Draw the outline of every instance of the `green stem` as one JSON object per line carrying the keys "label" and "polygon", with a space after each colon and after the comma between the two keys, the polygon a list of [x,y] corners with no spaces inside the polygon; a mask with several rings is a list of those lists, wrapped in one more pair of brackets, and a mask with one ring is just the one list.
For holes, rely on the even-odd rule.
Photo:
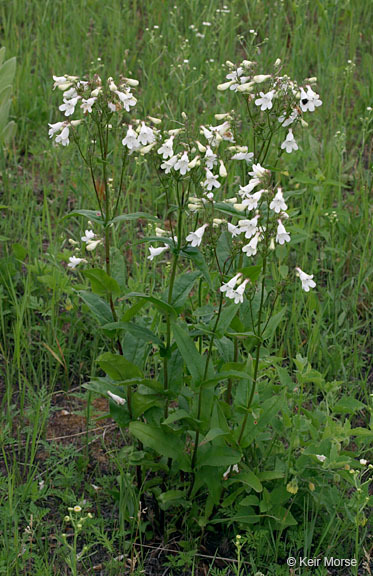
{"label": "green stem", "polygon": [[[223,300],[224,293],[220,292],[219,307],[217,317],[214,325],[213,332],[210,339],[209,347],[204,372],[203,381],[205,381],[208,372],[209,364],[211,357],[213,345],[216,333],[222,310]],[[196,432],[195,442],[191,466],[193,470],[196,462],[200,432],[198,429]],[[202,407],[202,401],[203,383],[201,383],[199,391],[198,403],[197,420],[199,420],[201,415]]]}

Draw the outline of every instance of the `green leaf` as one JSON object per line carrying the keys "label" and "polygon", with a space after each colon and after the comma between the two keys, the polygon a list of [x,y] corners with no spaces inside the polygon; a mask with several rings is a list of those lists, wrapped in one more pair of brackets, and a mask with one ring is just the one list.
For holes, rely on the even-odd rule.
{"label": "green leaf", "polygon": [[181,250],[181,253],[191,260],[195,265],[202,273],[208,283],[208,284],[211,289],[213,288],[211,278],[209,272],[209,270],[203,255],[199,249],[196,247],[189,246]]}
{"label": "green leaf", "polygon": [[168,303],[153,296],[151,296],[138,292],[131,292],[125,296],[125,298],[136,297],[140,298],[151,303],[157,309],[164,314],[167,314],[171,316],[176,316],[176,310],[170,305]]}
{"label": "green leaf", "polygon": [[2,64],[0,68],[0,86],[7,86],[12,84],[14,79],[16,68],[16,57],[12,57]]}
{"label": "green leaf", "polygon": [[220,428],[216,427],[218,428],[213,428],[209,430],[209,431],[200,444],[200,446],[209,443],[207,442],[211,442],[218,437],[226,436],[230,433],[228,433]]}
{"label": "green leaf", "polygon": [[237,271],[242,273],[245,278],[249,278],[253,283],[257,281],[260,275],[262,269],[262,265],[260,264],[258,265],[250,266],[241,268]]}
{"label": "green leaf", "polygon": [[273,336],[278,326],[282,320],[287,310],[286,305],[280,312],[271,317],[266,328],[265,329],[262,335],[263,340],[270,338]]}
{"label": "green leaf", "polygon": [[353,414],[358,411],[367,409],[367,406],[363,403],[356,399],[348,396],[342,396],[333,407],[333,412],[339,414]]}
{"label": "green leaf", "polygon": [[121,381],[130,380],[130,379],[142,377],[143,375],[142,371],[135,365],[122,356],[108,352],[106,352],[98,357],[97,361],[100,366],[112,379]]}
{"label": "green leaf", "polygon": [[3,63],[5,58],[6,48],[4,47],[3,46],[0,50],[0,67]]}
{"label": "green leaf", "polygon": [[108,330],[115,330],[128,332],[134,336],[146,342],[152,342],[162,346],[163,344],[159,337],[146,327],[141,326],[134,323],[126,322],[122,322],[112,322],[105,325],[101,328]]}
{"label": "green leaf", "polygon": [[[226,331],[229,327],[233,319],[236,315],[239,309],[239,307],[235,304],[231,304],[224,307],[221,313],[218,325],[218,329],[217,331],[218,337],[222,337],[225,335]],[[217,320],[213,317],[213,324]]]}
{"label": "green leaf", "polygon": [[83,275],[89,279],[91,284],[91,288],[94,293],[100,296],[107,296],[112,295],[116,296],[120,294],[121,290],[116,280],[107,274],[104,270],[100,269],[89,269],[83,271]]}
{"label": "green leaf", "polygon": [[173,458],[185,463],[186,461],[186,457],[184,453],[184,444],[178,435],[171,428],[164,426],[160,427],[158,426],[137,421],[132,421],[129,426],[130,433],[142,442],[145,447],[153,449],[159,454],[167,458]]}
{"label": "green leaf", "polygon": [[150,394],[142,394],[137,391],[132,395],[132,410],[134,419],[138,418],[146,413],[146,411],[155,406],[160,404],[160,399],[158,395]]}
{"label": "green leaf", "polygon": [[204,466],[223,467],[227,467],[231,465],[236,464],[241,460],[242,456],[240,452],[231,448],[227,446],[215,446],[211,445],[206,447],[202,446],[198,452],[197,461],[196,467]]}
{"label": "green leaf", "polygon": [[257,493],[262,492],[263,488],[261,482],[257,476],[251,471],[242,471],[237,477],[237,478],[240,482],[245,484],[249,486],[254,489]]}
{"label": "green leaf", "polygon": [[16,131],[16,125],[14,121],[10,121],[5,127],[2,131],[0,135],[0,141],[2,141],[5,145],[10,143],[9,142],[14,138]]}
{"label": "green leaf", "polygon": [[167,510],[172,507],[176,505],[180,505],[184,507],[188,507],[192,504],[188,502],[186,498],[186,493],[180,490],[170,490],[160,494],[158,497],[158,501],[161,509],[163,510]]}
{"label": "green leaf", "polygon": [[142,218],[149,220],[155,221],[159,222],[159,218],[153,215],[143,212],[137,212],[135,213],[125,214],[119,215],[113,218],[110,222],[111,223],[115,223],[127,221],[131,221],[136,220]]}
{"label": "green leaf", "polygon": [[176,343],[181,355],[182,356],[195,384],[201,384],[204,378],[205,364],[205,360],[199,353],[195,345],[188,332],[188,331],[176,324],[173,324],[173,332]]}
{"label": "green leaf", "polygon": [[220,267],[223,268],[225,264],[231,257],[232,250],[231,248],[232,240],[230,234],[225,230],[220,236],[217,243],[216,252]]}
{"label": "green leaf", "polygon": [[101,325],[107,324],[113,320],[112,313],[110,307],[106,301],[105,301],[97,295],[91,292],[83,291],[78,291],[79,296],[88,307],[94,317],[98,320]]}
{"label": "green leaf", "polygon": [[171,413],[163,423],[163,425],[169,425],[175,422],[177,422],[181,420],[186,420],[193,424],[195,428],[195,425],[200,425],[201,421],[194,418],[185,410],[183,409],[177,409]]}
{"label": "green leaf", "polygon": [[[201,275],[200,271],[196,271],[192,272],[188,272],[177,277],[174,284],[171,305],[176,308],[182,308],[187,300],[192,289],[196,281]],[[167,290],[164,296],[165,300],[167,297]]]}
{"label": "green leaf", "polygon": [[75,210],[63,217],[66,218],[74,216],[82,216],[99,224],[103,225],[104,223],[104,219],[103,217],[98,210]]}

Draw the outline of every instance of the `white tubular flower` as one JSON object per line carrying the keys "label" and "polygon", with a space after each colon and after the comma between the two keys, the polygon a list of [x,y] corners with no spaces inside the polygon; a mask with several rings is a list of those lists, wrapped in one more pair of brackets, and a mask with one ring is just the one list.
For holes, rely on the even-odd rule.
{"label": "white tubular flower", "polygon": [[233,205],[235,210],[240,212],[244,212],[246,209],[246,204],[242,203],[234,203],[234,205]]}
{"label": "white tubular flower", "polygon": [[253,81],[258,84],[261,83],[262,83],[268,79],[271,78],[271,75],[257,75],[253,77]]}
{"label": "white tubular flower", "polygon": [[260,182],[261,181],[257,178],[252,178],[246,186],[240,186],[239,195],[243,198],[249,197],[250,194],[253,190]]}
{"label": "white tubular flower", "polygon": [[245,279],[239,287],[238,285],[238,288],[234,290],[233,296],[234,302],[235,304],[242,303],[243,303],[243,296],[247,283],[248,285],[249,279]]}
{"label": "white tubular flower", "polygon": [[300,279],[302,284],[302,288],[305,292],[309,292],[310,288],[314,288],[316,285],[315,281],[313,279],[313,275],[309,275],[304,272],[298,267],[296,267],[297,275],[298,275]]}
{"label": "white tubular flower", "polygon": [[108,107],[110,111],[114,113],[115,112],[117,111],[117,107],[115,103],[111,102],[108,102]]}
{"label": "white tubular flower", "polygon": [[96,234],[92,231],[94,230],[85,230],[85,235],[81,237],[81,240],[84,242],[88,242],[93,240],[96,236]]}
{"label": "white tubular flower", "polygon": [[60,133],[55,139],[55,141],[58,145],[59,143],[62,144],[63,146],[67,146],[70,143],[69,138],[69,126],[67,125],[66,124]]}
{"label": "white tubular flower", "polygon": [[281,221],[282,220],[278,220],[278,224],[276,236],[276,242],[281,245],[282,245],[286,242],[290,242],[290,235],[289,235]]}
{"label": "white tubular flower", "polygon": [[242,203],[248,211],[251,211],[257,209],[258,204],[261,198],[261,196],[264,191],[265,190],[261,190],[244,199]]}
{"label": "white tubular flower", "polygon": [[196,231],[192,232],[186,237],[186,241],[190,243],[192,247],[197,247],[201,244],[203,236],[208,225],[209,224],[204,224],[204,225],[197,229]]}
{"label": "white tubular flower", "polygon": [[232,298],[233,296],[234,288],[239,280],[242,276],[242,273],[238,273],[230,280],[226,283],[223,283],[219,290],[223,293],[225,292],[228,298]]}
{"label": "white tubular flower", "polygon": [[249,243],[242,248],[242,251],[248,256],[255,256],[257,252],[257,247],[259,239],[259,233],[257,233],[250,241]]}
{"label": "white tubular flower", "polygon": [[317,454],[316,456],[317,460],[318,460],[323,463],[326,459],[326,456],[325,455],[321,455]]}
{"label": "white tubular flower", "polygon": [[163,159],[167,159],[172,157],[173,155],[173,146],[174,136],[171,136],[171,137],[164,141],[164,142],[158,150],[157,149],[158,154],[162,155]]}
{"label": "white tubular flower", "polygon": [[284,128],[290,125],[295,121],[298,116],[298,112],[295,108],[295,111],[294,109],[288,117],[287,117],[284,115],[283,115],[278,118],[278,120]]}
{"label": "white tubular flower", "polygon": [[221,186],[220,182],[218,180],[217,176],[216,176],[207,168],[205,168],[206,174],[206,179],[205,181],[201,183],[202,187],[209,191],[210,191],[214,188],[220,188]]}
{"label": "white tubular flower", "polygon": [[270,209],[274,211],[274,212],[278,214],[282,211],[286,211],[288,207],[287,206],[284,200],[284,199],[281,188],[278,188],[277,192],[270,204]]}
{"label": "white tubular flower", "polygon": [[59,106],[59,111],[64,112],[66,117],[70,116],[74,113],[76,105],[81,96],[77,96],[74,98],[64,100],[64,103]]}
{"label": "white tubular flower", "polygon": [[298,146],[294,138],[294,136],[292,130],[293,129],[289,129],[288,133],[285,140],[281,145],[281,150],[285,149],[287,153],[291,153],[294,149],[294,151],[298,150]]}
{"label": "white tubular flower", "polygon": [[67,266],[71,269],[75,269],[78,265],[84,262],[85,264],[87,261],[85,259],[76,257],[75,256],[71,256],[70,258],[69,256],[69,262]]}
{"label": "white tubular flower", "polygon": [[153,261],[154,257],[158,256],[169,249],[169,246],[167,245],[162,246],[164,247],[153,248],[155,247],[151,246],[149,248],[150,255],[146,258],[149,259],[151,261]]}
{"label": "white tubular flower", "polygon": [[307,84],[307,92],[301,87],[300,102],[300,107],[303,112],[309,111],[313,112],[317,106],[318,107],[322,105],[322,102],[318,94],[313,91],[311,87]]}
{"label": "white tubular flower", "polygon": [[75,98],[79,95],[78,94],[75,88],[76,87],[73,87],[66,91],[65,91],[63,96],[64,100],[68,100],[74,98]]}
{"label": "white tubular flower", "polygon": [[51,138],[58,132],[62,130],[63,126],[65,126],[65,122],[59,122],[52,124],[48,124],[48,125],[50,128],[48,132],[49,137]]}
{"label": "white tubular flower", "polygon": [[246,232],[245,233],[245,238],[248,239],[255,235],[258,231],[258,223],[259,215],[256,215],[254,218],[250,219],[241,220],[237,223],[240,229],[240,233]]}
{"label": "white tubular flower", "polygon": [[232,134],[230,125],[228,121],[226,121],[221,124],[217,126],[211,126],[209,127],[211,131],[215,134],[215,139],[219,136],[225,141],[229,141],[234,142],[234,139]]}
{"label": "white tubular flower", "polygon": [[108,390],[107,393],[110,398],[118,405],[124,405],[126,402],[127,401],[123,398],[115,394]]}
{"label": "white tubular flower", "polygon": [[178,161],[178,155],[175,155],[173,156],[161,164],[161,169],[165,170],[165,174],[169,174],[172,168],[174,168],[175,165]]}
{"label": "white tubular flower", "polygon": [[180,172],[181,175],[185,175],[189,170],[190,172],[189,164],[189,160],[187,152],[185,151],[181,157],[177,161],[174,166],[175,170]]}
{"label": "white tubular flower", "polygon": [[96,100],[96,98],[92,97],[93,98],[86,99],[82,99],[82,103],[80,107],[83,111],[85,113],[91,113],[92,111],[92,107],[94,103]]}
{"label": "white tubular flower", "polygon": [[243,76],[244,71],[242,67],[241,66],[234,70],[226,76],[227,80],[231,80],[230,90],[234,90],[236,91],[240,85],[244,84],[249,80],[249,76]]}
{"label": "white tubular flower", "polygon": [[254,155],[252,152],[248,152],[248,146],[243,146],[245,147],[241,147],[240,151],[239,151],[233,155],[231,159],[234,160],[244,160],[249,163],[252,159]]}
{"label": "white tubular flower", "polygon": [[276,91],[272,90],[267,93],[260,92],[260,98],[255,99],[255,105],[260,107],[261,111],[269,110],[271,109],[273,105],[272,100],[275,93],[275,92]]}
{"label": "white tubular flower", "polygon": [[131,107],[135,106],[137,102],[136,98],[133,95],[130,91],[122,92],[118,90],[117,90],[113,92],[117,95],[125,110],[125,111],[129,112]]}
{"label": "white tubular flower", "polygon": [[141,145],[145,146],[154,142],[155,142],[155,135],[153,129],[145,125],[144,121],[141,122],[141,127],[139,132],[138,139]]}
{"label": "white tubular flower", "polygon": [[228,223],[228,232],[232,235],[232,239],[233,238],[237,236],[243,232],[243,231],[238,225],[236,226],[230,223]]}
{"label": "white tubular flower", "polygon": [[269,170],[262,167],[259,163],[257,164],[253,164],[251,173],[250,171],[249,174],[249,175],[255,178],[261,179],[261,178],[265,177],[266,174],[269,173]]}
{"label": "white tubular flower", "polygon": [[223,161],[224,160],[220,160],[219,173],[220,177],[224,178],[227,177],[227,171]]}
{"label": "white tubular flower", "polygon": [[217,156],[212,150],[210,146],[207,146],[205,155],[204,160],[206,165],[209,170],[213,170],[213,166],[217,164]]}
{"label": "white tubular flower", "polygon": [[136,133],[133,129],[131,125],[129,125],[128,128],[125,138],[122,141],[122,145],[127,147],[130,150],[135,150],[139,148],[140,147],[140,143],[139,141]]}
{"label": "white tubular flower", "polygon": [[67,83],[67,79],[65,75],[63,76],[57,76],[53,75],[54,85],[53,84],[53,89]]}

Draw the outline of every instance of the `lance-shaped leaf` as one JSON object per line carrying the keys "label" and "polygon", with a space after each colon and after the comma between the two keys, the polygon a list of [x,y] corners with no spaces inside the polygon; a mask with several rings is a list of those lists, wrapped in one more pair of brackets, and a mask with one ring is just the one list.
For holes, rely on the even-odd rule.
{"label": "lance-shaped leaf", "polygon": [[142,371],[134,364],[130,362],[124,357],[120,355],[107,352],[98,357],[97,361],[101,368],[113,379],[119,381],[123,381],[141,377],[143,376]]}
{"label": "lance-shaped leaf", "polygon": [[120,294],[121,290],[117,281],[106,273],[103,269],[89,269],[83,271],[83,275],[90,280],[92,292],[100,296],[107,296],[112,295],[116,296]]}
{"label": "lance-shaped leaf", "polygon": [[202,384],[204,377],[206,360],[201,356],[196,347],[194,342],[187,331],[176,324],[173,324],[173,332],[176,343],[180,353],[191,375],[192,379],[195,384]]}

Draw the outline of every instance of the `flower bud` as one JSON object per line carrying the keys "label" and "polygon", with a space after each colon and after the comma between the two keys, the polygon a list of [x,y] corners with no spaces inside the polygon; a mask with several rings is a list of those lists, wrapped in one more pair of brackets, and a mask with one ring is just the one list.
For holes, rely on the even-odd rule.
{"label": "flower bud", "polygon": [[71,120],[71,122],[70,122],[73,127],[74,125],[74,127],[79,125],[81,124],[83,120],[81,119],[77,120]]}
{"label": "flower bud", "polygon": [[181,114],[182,118],[185,120],[187,120],[187,114],[183,111]]}
{"label": "flower bud", "polygon": [[179,129],[172,129],[168,130],[168,134],[170,135],[174,135],[174,136],[179,134],[184,130],[181,128],[177,128]]}
{"label": "flower bud", "polygon": [[200,165],[200,160],[198,154],[191,162],[189,162],[188,166],[191,170],[192,169],[195,167]]}
{"label": "flower bud", "polygon": [[72,87],[72,83],[71,82],[67,82],[62,84],[58,84],[58,86],[57,86],[59,90],[63,91],[67,90],[71,85]]}
{"label": "flower bud", "polygon": [[236,203],[238,204],[234,204],[235,211],[236,210],[240,212],[244,212],[246,209],[246,205],[245,205],[241,203]]}
{"label": "flower bud", "polygon": [[203,145],[198,141],[197,142],[196,141],[197,145],[197,146],[200,153],[205,153],[206,151],[206,147]]}
{"label": "flower bud", "polygon": [[213,227],[216,228],[218,227],[226,221],[223,219],[216,218],[214,219],[213,220]]}
{"label": "flower bud", "polygon": [[92,97],[97,97],[102,91],[102,87],[99,86],[99,87],[92,91],[91,94]]}
{"label": "flower bud", "polygon": [[248,68],[255,64],[255,62],[247,60],[243,60],[241,63],[241,66],[245,68]]}
{"label": "flower bud", "polygon": [[228,60],[225,63],[228,68],[233,68],[231,69],[235,68],[235,64],[232,62]]}
{"label": "flower bud", "polygon": [[235,81],[231,81],[220,84],[217,86],[217,90],[220,91],[225,91],[229,89],[230,87],[234,82]]}
{"label": "flower bud", "polygon": [[226,119],[231,119],[231,117],[229,113],[223,113],[219,114],[215,114],[214,116],[218,121]]}
{"label": "flower bud", "polygon": [[271,78],[271,75],[257,75],[253,77],[253,81],[256,83],[261,83]]}
{"label": "flower bud", "polygon": [[139,85],[139,81],[135,79],[129,78],[125,78],[126,83],[130,86],[133,87],[137,87]]}
{"label": "flower bud", "polygon": [[220,160],[219,175],[223,178],[225,178],[227,175],[227,171],[224,164],[222,160]]}
{"label": "flower bud", "polygon": [[281,59],[279,58],[277,58],[274,64],[275,68],[276,67],[280,66],[281,62]]}
{"label": "flower bud", "polygon": [[149,120],[154,124],[158,125],[161,124],[162,120],[151,116],[148,116]]}
{"label": "flower bud", "polygon": [[144,155],[150,152],[154,147],[157,143],[156,142],[152,142],[152,143],[146,146],[139,149],[140,154],[143,155]]}
{"label": "flower bud", "polygon": [[237,87],[236,91],[243,93],[248,93],[252,92],[255,84],[254,82],[250,82],[242,84],[238,86]]}

